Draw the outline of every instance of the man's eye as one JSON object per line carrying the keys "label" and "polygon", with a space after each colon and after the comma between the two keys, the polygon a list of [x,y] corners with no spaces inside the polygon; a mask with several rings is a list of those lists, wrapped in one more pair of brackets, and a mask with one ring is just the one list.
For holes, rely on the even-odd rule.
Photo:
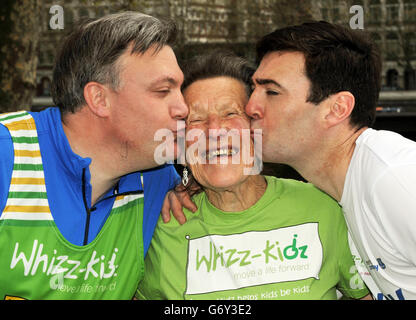
{"label": "man's eye", "polygon": [[156,90],[156,93],[161,95],[165,95],[169,93],[170,91],[170,89],[159,89],[161,90]]}
{"label": "man's eye", "polygon": [[279,95],[279,92],[271,90],[267,90],[266,93],[268,95]]}

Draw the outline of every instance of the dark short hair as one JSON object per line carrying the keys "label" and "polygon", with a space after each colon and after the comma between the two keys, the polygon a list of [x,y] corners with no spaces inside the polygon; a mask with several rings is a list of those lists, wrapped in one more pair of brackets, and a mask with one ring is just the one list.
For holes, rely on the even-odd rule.
{"label": "dark short hair", "polygon": [[381,84],[381,60],[378,50],[366,32],[357,30],[351,30],[341,26],[322,21],[318,21],[278,29],[259,40],[256,47],[257,51],[257,63],[268,53],[278,51],[291,51],[304,53],[305,61],[305,73],[311,83],[311,87],[307,101],[317,104],[324,100],[331,95],[341,91],[348,91],[355,96],[355,105],[350,117],[351,125],[359,127],[372,126],[375,119],[375,112]]}
{"label": "dark short hair", "polygon": [[96,20],[83,21],[66,38],[57,56],[53,76],[51,91],[54,103],[59,107],[62,113],[70,112],[75,113],[79,107],[85,104],[83,92],[85,85],[92,81],[110,85],[114,90],[118,89],[120,82],[119,76],[120,70],[118,59],[131,44],[131,54],[140,54],[146,52],[149,48],[154,46],[156,52],[166,45],[172,46],[176,37],[177,29],[173,21],[162,21],[154,17],[137,12],[128,11],[105,16]]}
{"label": "dark short hair", "polygon": [[184,74],[184,81],[182,85],[182,90],[186,89],[191,84],[196,81],[215,77],[226,76],[241,81],[245,86],[248,97],[251,93],[251,78],[255,70],[255,66],[245,59],[228,50],[215,50],[205,54],[196,56],[180,64]]}

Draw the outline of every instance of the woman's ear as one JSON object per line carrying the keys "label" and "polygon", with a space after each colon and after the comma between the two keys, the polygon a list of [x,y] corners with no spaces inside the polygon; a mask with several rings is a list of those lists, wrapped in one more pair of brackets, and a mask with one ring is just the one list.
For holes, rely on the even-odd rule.
{"label": "woman's ear", "polygon": [[347,91],[341,91],[331,96],[328,102],[325,118],[326,123],[328,128],[332,127],[340,123],[349,118],[353,110],[355,104],[355,100],[354,95]]}
{"label": "woman's ear", "polygon": [[88,106],[92,113],[99,117],[108,117],[110,109],[110,105],[108,97],[108,91],[106,86],[102,84],[95,82],[88,82],[84,87],[84,98],[86,102],[87,106]]}

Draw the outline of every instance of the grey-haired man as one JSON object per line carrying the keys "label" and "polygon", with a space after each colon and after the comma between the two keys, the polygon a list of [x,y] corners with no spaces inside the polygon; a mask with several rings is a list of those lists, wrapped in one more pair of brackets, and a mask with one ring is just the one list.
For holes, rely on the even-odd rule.
{"label": "grey-haired man", "polygon": [[184,78],[172,49],[177,29],[173,23],[135,12],[123,12],[81,24],[66,38],[58,55],[54,71],[52,91],[54,102],[57,106],[38,113],[20,112],[0,116],[0,208],[0,297],[32,299],[131,299],[143,274],[143,262],[166,192],[178,183],[178,177],[172,165],[158,166],[154,158],[155,147],[161,143],[153,140],[155,132],[162,128],[170,130],[176,135],[178,128],[177,122],[185,117],[188,111],[180,90]]}

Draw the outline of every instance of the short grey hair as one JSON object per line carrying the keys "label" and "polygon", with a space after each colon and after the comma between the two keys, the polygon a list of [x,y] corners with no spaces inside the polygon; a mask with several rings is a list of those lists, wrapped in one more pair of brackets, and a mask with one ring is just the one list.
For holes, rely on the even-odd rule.
{"label": "short grey hair", "polygon": [[245,87],[248,98],[251,94],[252,81],[251,78],[255,71],[254,65],[246,59],[236,55],[235,53],[229,50],[218,49],[213,51],[200,55],[194,57],[187,61],[184,61],[181,65],[184,75],[184,81],[181,87],[182,91],[183,91],[194,82],[205,79],[224,76],[232,78],[240,81]]}
{"label": "short grey hair", "polygon": [[128,11],[105,16],[96,20],[83,22],[72,31],[65,40],[57,56],[53,74],[53,78],[51,91],[54,103],[60,108],[61,113],[76,112],[85,102],[83,91],[86,84],[92,81],[109,85],[116,91],[120,83],[119,77],[120,69],[118,62],[119,57],[129,48],[132,54],[142,54],[152,47],[156,52],[166,45],[173,46],[177,33],[176,24],[171,20],[163,20],[141,13]]}

